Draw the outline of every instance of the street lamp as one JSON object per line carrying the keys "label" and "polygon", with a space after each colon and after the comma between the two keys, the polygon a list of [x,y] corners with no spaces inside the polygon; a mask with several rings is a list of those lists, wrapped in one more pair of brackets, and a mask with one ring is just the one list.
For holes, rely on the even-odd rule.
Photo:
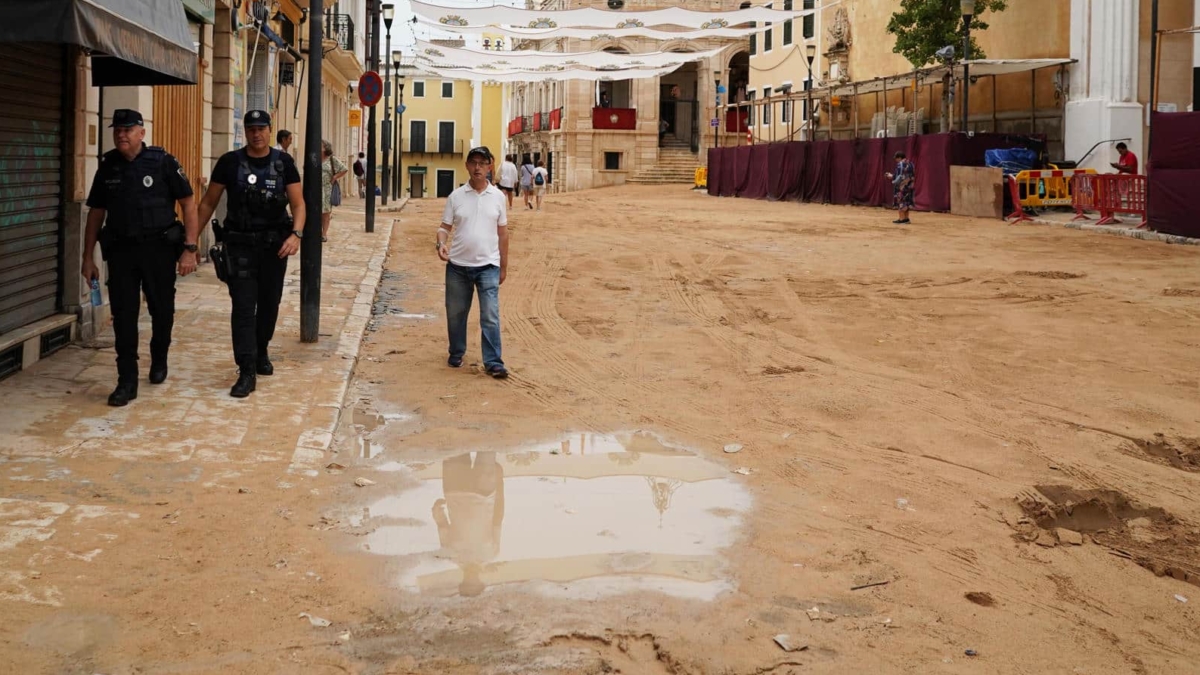
{"label": "street lamp", "polygon": [[404,110],[403,99],[404,84],[403,82],[404,76],[400,69],[402,58],[402,50],[394,50],[392,54],[392,63],[396,81],[397,95],[396,113],[397,117],[396,132],[396,142],[394,160],[393,187],[393,198],[399,201],[403,188],[402,162],[403,114]]}
{"label": "street lamp", "polygon": [[718,69],[714,71],[715,107],[714,117],[718,124],[713,128],[714,134],[714,147],[720,147],[720,126],[724,117],[721,106],[722,100],[722,95],[721,79],[722,71]]}
{"label": "street lamp", "polygon": [[[391,144],[391,120],[390,101],[391,73],[389,68],[384,86],[384,113],[382,146],[383,156],[381,203],[386,206],[391,184],[389,170],[389,159]],[[394,4],[382,4],[382,15],[386,31],[386,52],[391,52],[390,43],[391,37],[390,32],[394,16]]]}
{"label": "street lamp", "polygon": [[807,128],[806,139],[811,142],[814,138],[812,119],[813,117],[812,96],[813,82],[812,67],[816,54],[817,48],[815,44],[809,43],[806,47],[806,63],[808,74],[808,80],[806,83],[807,96],[806,113],[806,124]]}
{"label": "street lamp", "polygon": [[961,128],[964,133],[968,132],[969,119],[970,65],[969,67],[971,39],[970,29],[975,9],[975,0],[960,0],[960,7],[963,19],[963,77],[962,100],[962,121]]}

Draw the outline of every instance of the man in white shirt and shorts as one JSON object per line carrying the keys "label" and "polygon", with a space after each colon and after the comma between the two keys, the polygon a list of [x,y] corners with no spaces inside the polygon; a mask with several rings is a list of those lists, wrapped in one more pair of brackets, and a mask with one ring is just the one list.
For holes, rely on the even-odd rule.
{"label": "man in white shirt and shorts", "polygon": [[500,170],[499,186],[501,190],[506,195],[508,208],[512,208],[514,197],[514,191],[519,180],[518,169],[515,163],[515,156],[511,154],[506,156]]}
{"label": "man in white shirt and shorts", "polygon": [[455,368],[461,367],[467,348],[467,321],[475,292],[479,296],[482,354],[486,373],[497,379],[507,379],[508,373],[501,357],[501,339],[498,294],[499,287],[506,278],[508,254],[507,211],[505,198],[501,190],[488,182],[487,176],[492,167],[493,157],[488,147],[477,147],[468,152],[466,164],[470,180],[448,196],[441,224],[437,232],[437,253],[446,264],[445,285],[449,351],[448,366]]}

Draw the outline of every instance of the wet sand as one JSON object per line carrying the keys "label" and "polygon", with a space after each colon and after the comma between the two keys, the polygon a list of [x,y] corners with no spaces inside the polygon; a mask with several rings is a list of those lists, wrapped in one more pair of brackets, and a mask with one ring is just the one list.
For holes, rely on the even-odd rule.
{"label": "wet sand", "polygon": [[[901,228],[888,211],[710,198],[675,186],[551,195],[543,212],[513,212],[510,274],[501,291],[504,355],[513,377],[502,383],[482,374],[474,314],[465,367],[447,369],[441,271],[432,244],[441,202],[412,202],[402,214],[334,448],[317,477],[284,476],[278,463],[247,471],[236,481],[251,492],[189,489],[182,520],[143,504],[153,527],[134,529],[85,580],[62,585],[70,612],[17,603],[0,651],[26,672],[87,672],[355,673],[1150,673],[1189,672],[1200,659],[1196,606],[1200,601],[1200,374],[1200,250],[1088,233],[926,214]],[[783,633],[803,650],[785,652],[772,638]],[[314,629],[299,611],[334,623]]]}

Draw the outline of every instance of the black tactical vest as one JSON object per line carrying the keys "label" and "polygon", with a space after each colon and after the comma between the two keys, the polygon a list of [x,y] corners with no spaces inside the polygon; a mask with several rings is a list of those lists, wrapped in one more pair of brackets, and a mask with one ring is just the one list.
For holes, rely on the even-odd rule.
{"label": "black tactical vest", "polygon": [[157,234],[172,226],[175,220],[174,202],[162,168],[167,154],[163,148],[155,146],[145,147],[133,161],[128,162],[115,150],[106,153],[102,159],[100,171],[106,190],[106,225],[115,229],[121,238],[143,238]]}
{"label": "black tactical vest", "polygon": [[239,162],[237,181],[229,189],[229,199],[227,225],[232,231],[255,232],[290,229],[287,211],[288,201],[286,193],[285,168],[280,151],[271,148],[267,166],[260,168],[252,166],[246,148],[235,151]]}

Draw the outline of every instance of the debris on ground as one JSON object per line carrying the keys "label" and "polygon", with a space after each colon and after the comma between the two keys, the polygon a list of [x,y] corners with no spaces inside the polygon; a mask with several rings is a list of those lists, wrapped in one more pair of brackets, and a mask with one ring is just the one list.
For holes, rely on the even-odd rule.
{"label": "debris on ground", "polygon": [[366,487],[375,485],[374,481],[364,478],[360,477],[355,479],[354,484],[358,487]]}
{"label": "debris on ground", "polygon": [[322,628],[332,626],[331,622],[323,618],[312,615],[307,612],[303,612],[298,615],[298,618],[307,618],[313,627]]}
{"label": "debris on ground", "polygon": [[1178,594],[1174,595],[1174,597],[1178,602],[1183,603],[1187,603],[1189,599],[1185,596]]}
{"label": "debris on ground", "polygon": [[725,445],[723,449],[725,453],[730,454],[734,454],[739,452],[743,449],[743,445],[734,443]]}
{"label": "debris on ground", "polygon": [[972,649],[968,649],[964,652],[966,656],[970,657],[974,657],[978,656],[978,652],[976,650]]}
{"label": "debris on ground", "polygon": [[741,467],[733,470],[733,473],[741,475],[745,475],[747,476],[751,474],[751,469],[745,467]]}
{"label": "debris on ground", "polygon": [[797,640],[787,634],[775,635],[773,639],[776,644],[786,652],[790,652],[803,651],[808,649],[808,644]]}
{"label": "debris on ground", "polygon": [[850,591],[855,591],[875,587],[882,586],[890,584],[890,581],[880,581],[878,582],[874,582],[851,587]]}

